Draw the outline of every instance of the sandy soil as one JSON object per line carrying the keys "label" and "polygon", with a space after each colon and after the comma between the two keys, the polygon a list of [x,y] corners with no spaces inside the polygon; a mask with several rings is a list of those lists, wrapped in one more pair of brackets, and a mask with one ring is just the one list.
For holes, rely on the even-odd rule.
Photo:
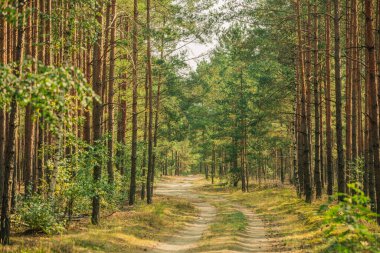
{"label": "sandy soil", "polygon": [[[216,253],[263,252],[280,252],[274,249],[275,242],[268,237],[268,232],[265,227],[263,221],[253,212],[247,208],[230,202],[222,196],[205,196],[194,191],[196,181],[201,179],[199,176],[189,176],[187,177],[173,177],[167,178],[158,184],[155,194],[167,196],[178,196],[189,200],[199,211],[199,215],[197,219],[190,224],[186,224],[182,231],[176,231],[175,234],[166,240],[157,244],[154,248],[147,252],[161,253],[168,252],[195,252],[199,253],[212,252]],[[244,232],[239,233],[237,237],[224,236],[212,244],[209,248],[205,249],[204,245],[200,247],[203,235],[214,221],[217,214],[217,210],[212,203],[221,202],[243,213],[246,217],[248,221],[248,225]]]}

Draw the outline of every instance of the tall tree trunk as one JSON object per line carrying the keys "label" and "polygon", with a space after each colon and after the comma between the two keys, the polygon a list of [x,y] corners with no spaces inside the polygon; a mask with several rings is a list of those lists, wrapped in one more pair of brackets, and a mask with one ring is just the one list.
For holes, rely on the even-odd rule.
{"label": "tall tree trunk", "polygon": [[[366,65],[368,69],[369,77],[369,90],[371,111],[370,114],[370,125],[371,123],[370,131],[371,145],[373,149],[373,168],[375,176],[376,198],[377,212],[380,213],[380,165],[379,148],[378,111],[377,89],[376,80],[376,68],[375,43],[373,31],[373,0],[365,0],[365,22],[366,30],[365,39],[366,49],[368,53],[368,61]],[[377,220],[380,225],[380,216]]]}
{"label": "tall tree trunk", "polygon": [[[346,0],[346,41],[346,47],[345,51],[346,55],[346,92],[345,96],[346,102],[345,106],[346,130],[345,134],[346,140],[346,165],[345,163],[346,169],[346,183],[350,183],[351,165],[351,150],[352,152],[351,140],[352,136],[351,131],[352,127],[351,122],[351,107],[352,89],[351,68],[352,64],[351,43],[351,12],[350,0]],[[349,190],[345,185],[347,191]]]}
{"label": "tall tree trunk", "polygon": [[[0,108],[0,196],[4,195],[3,194],[4,180],[4,160],[5,153],[4,153],[6,132],[6,121],[5,112],[4,108]],[[0,206],[1,208],[1,203]]]}
{"label": "tall tree trunk", "polygon": [[[102,68],[101,66],[102,72],[101,76],[102,82],[102,100],[103,104],[107,104],[107,105],[102,111],[102,122],[104,122],[103,117],[105,118],[105,109],[109,110],[108,109],[108,94],[107,90],[109,82],[109,79],[107,71],[108,64],[107,66],[108,59],[109,43],[110,25],[111,19],[110,21],[111,15],[111,4],[110,0],[106,0],[108,1],[104,1],[106,8],[105,14],[106,20],[104,26],[103,33],[104,41],[103,39],[102,58]],[[103,133],[106,133],[108,127],[108,123],[107,122],[107,127],[103,127]],[[107,162],[107,171],[108,169],[108,160]],[[108,146],[108,142],[106,145]]]}
{"label": "tall tree trunk", "polygon": [[44,37],[45,31],[44,33],[45,21],[44,23],[45,19],[45,1],[43,0],[39,0],[39,6],[38,4],[39,10],[39,25],[38,29],[39,33],[38,38],[38,46],[39,44],[38,53],[38,59],[40,62],[44,62],[45,58],[45,42]]}
{"label": "tall tree trunk", "polygon": [[[366,118],[366,132],[368,155],[366,164],[368,174],[367,179],[368,177],[368,194],[371,200],[371,209],[376,212],[376,202],[375,188],[374,165],[374,151],[371,138],[372,130],[371,131],[372,126],[371,121],[372,113],[371,98],[370,77],[370,73],[368,65],[365,69],[366,77],[366,113],[367,111]],[[365,49],[365,55],[366,63],[370,62],[369,61],[369,51]]]}
{"label": "tall tree trunk", "polygon": [[[358,97],[360,94],[359,90],[360,88],[360,64],[359,60],[358,37],[358,21],[357,4],[357,0],[351,0],[352,18],[352,33],[351,31],[352,39],[352,59],[353,57],[352,66],[352,125],[352,160],[355,164],[358,156],[358,128],[360,130],[358,117],[360,117],[360,114],[358,114],[358,107],[362,105],[358,105]],[[354,169],[352,172],[352,176],[354,181],[358,180]]]}
{"label": "tall tree trunk", "polygon": [[[4,169],[4,185],[2,199],[0,229],[0,242],[5,245],[10,244],[10,232],[11,228],[10,212],[11,204],[12,188],[14,168],[15,150],[16,125],[17,113],[17,109],[16,94],[14,94],[11,100],[9,112],[9,119],[7,129],[5,150]],[[19,66],[15,69],[14,73],[18,75],[21,73],[22,69],[23,42],[24,38],[24,9],[26,4],[29,3],[22,0],[16,2],[19,18],[18,17],[17,40],[15,51],[15,55],[14,59],[17,65]]]}
{"label": "tall tree trunk", "polygon": [[111,18],[112,22],[111,26],[110,45],[110,67],[109,71],[108,104],[108,131],[109,135],[108,142],[108,161],[107,165],[108,177],[108,181],[111,186],[114,182],[113,159],[113,104],[114,82],[115,58],[115,51],[116,23],[115,19],[116,13],[116,0],[112,0],[111,5]]}
{"label": "tall tree trunk", "polygon": [[32,186],[33,178],[32,180],[33,164],[33,151],[34,129],[34,122],[32,116],[32,108],[31,104],[28,104],[26,108],[25,119],[25,142],[24,151],[25,155],[24,160],[24,170],[25,194],[28,195],[32,192]]}
{"label": "tall tree trunk", "polygon": [[148,102],[149,93],[148,78],[148,74],[146,70],[145,81],[145,86],[144,84],[145,93],[144,100],[145,98],[144,113],[144,130],[143,128],[144,134],[143,140],[144,146],[143,151],[142,170],[142,177],[143,177],[141,189],[141,200],[145,200],[145,189],[146,185],[144,181],[147,171],[146,172],[147,160],[147,144],[148,124],[148,113],[149,115],[148,109],[149,111]]}
{"label": "tall tree trunk", "polygon": [[[92,82],[94,93],[101,98],[102,96],[101,64],[101,54],[102,32],[101,27],[97,32],[96,40],[93,46],[93,78]],[[93,145],[101,145],[100,141],[102,137],[101,125],[102,107],[101,102],[94,98],[93,105],[93,115],[92,119],[93,137]],[[100,214],[100,197],[98,193],[95,193],[92,199],[92,219],[91,217],[92,224],[96,225],[99,224]],[[100,162],[100,157],[96,157],[96,163],[93,170],[93,177],[95,188],[100,181],[102,172],[102,168]],[[98,0],[96,4],[96,18],[97,22],[100,27],[102,26],[102,1]]]}
{"label": "tall tree trunk", "polygon": [[[85,117],[83,129],[83,137],[87,144],[90,144],[91,142],[91,119],[90,112],[89,110],[85,110]],[[86,62],[86,78],[88,83],[92,82],[91,81],[92,72],[91,69],[92,65],[91,52],[91,48],[90,39],[88,39],[86,51],[86,58],[85,56]]]}
{"label": "tall tree trunk", "polygon": [[[33,183],[33,192],[37,192],[42,193],[42,185],[44,181],[44,160],[45,156],[44,143],[45,132],[44,127],[44,121],[42,116],[40,116],[38,126],[37,153],[38,151],[37,160],[37,174]],[[43,0],[35,0],[39,1],[38,6],[39,15],[38,16],[38,26],[37,30],[38,34],[38,51],[37,53],[38,57],[38,61],[45,64],[45,48],[44,37],[45,31],[44,33],[45,21],[45,4]]]}
{"label": "tall tree trunk", "polygon": [[300,167],[298,163],[300,155],[298,146],[297,146],[299,138],[299,116],[300,112],[299,103],[299,67],[297,62],[296,65],[296,82],[295,93],[293,111],[294,109],[295,113],[292,126],[293,127],[292,132],[294,136],[293,137],[293,170],[294,184],[296,188],[298,198],[299,197],[301,197],[302,191],[301,193],[300,180],[299,181],[300,174],[300,170],[299,172]]}
{"label": "tall tree trunk", "polygon": [[314,163],[314,178],[316,189],[316,198],[321,198],[322,194],[321,172],[320,169],[320,145],[321,147],[320,138],[320,113],[319,109],[320,105],[319,96],[319,78],[318,74],[319,68],[319,64],[318,41],[318,12],[317,3],[315,3],[314,8],[314,25],[313,52],[314,50],[313,59],[313,65],[314,74],[313,78],[314,84],[314,102],[315,118],[314,116],[315,124],[314,132],[315,142],[315,147],[314,154],[315,158]]}
{"label": "tall tree trunk", "polygon": [[[299,193],[299,197],[303,196],[304,190],[304,180],[303,159],[302,161],[303,155],[303,136],[301,130],[301,115],[302,111],[301,106],[301,101],[302,81],[303,79],[300,72],[302,70],[301,65],[301,61],[300,57],[302,57],[302,52],[298,52],[296,67],[296,78],[297,82],[296,87],[296,103],[295,128],[295,135],[296,133],[295,142],[297,155],[296,156],[297,161],[295,166],[297,166],[298,177],[299,187],[298,185]],[[302,50],[300,46],[298,50]]]}
{"label": "tall tree trunk", "polygon": [[[346,182],[345,167],[343,143],[342,128],[342,91],[341,68],[341,64],[340,33],[340,27],[339,23],[340,15],[340,11],[339,0],[334,0],[334,30],[335,42],[334,49],[335,71],[335,84],[336,114],[336,137],[338,157],[338,168],[337,172],[338,180],[338,192],[342,193],[346,193]],[[342,195],[338,199],[343,200]]]}
{"label": "tall tree trunk", "polygon": [[[240,166],[241,174],[242,188],[242,192],[246,192],[246,179],[244,155],[244,120],[245,114],[243,105],[241,105],[239,109],[240,109],[239,114],[240,112],[239,132],[238,132],[240,145],[239,149],[240,157]],[[243,71],[241,68],[240,73],[240,103],[243,103],[244,99],[243,94]],[[213,180],[213,175],[211,175],[212,177],[212,182]]]}
{"label": "tall tree trunk", "polygon": [[45,155],[44,148],[44,134],[45,136],[44,130],[44,126],[43,128],[44,121],[42,116],[40,116],[38,124],[38,129],[37,150],[38,154],[37,161],[37,174],[33,181],[33,192],[39,191],[37,192],[42,193],[42,187],[44,180],[44,159]]}
{"label": "tall tree trunk", "polygon": [[46,65],[50,65],[52,64],[51,57],[51,39],[52,31],[51,27],[52,19],[52,0],[45,0],[45,16],[46,14],[45,21],[45,63]]}
{"label": "tall tree trunk", "polygon": [[[369,185],[369,180],[370,180],[369,176],[370,172],[372,169],[373,164],[371,164],[371,160],[373,161],[372,157],[371,152],[372,149],[370,145],[369,130],[370,127],[369,118],[370,113],[369,102],[369,77],[367,69],[365,72],[365,116],[364,121],[365,119],[364,138],[364,165],[363,186],[363,190],[366,195],[366,196],[370,196]],[[366,51],[366,60],[367,62],[368,57],[368,53]],[[375,198],[371,198],[372,201]]]}
{"label": "tall tree trunk", "polygon": [[150,204],[152,203],[152,182],[151,180],[153,176],[153,119],[153,90],[151,62],[151,49],[150,22],[150,9],[151,7],[150,0],[146,0],[147,6],[147,65],[148,87],[149,95],[148,97],[149,117],[148,126],[148,164],[147,187],[147,203]]}
{"label": "tall tree trunk", "polygon": [[[4,178],[4,152],[6,132],[5,130],[6,128],[6,124],[5,109],[4,107],[0,107],[0,196],[4,195],[3,194]],[[9,47],[7,44],[8,38],[7,29],[8,25],[5,19],[5,17],[1,12],[0,14],[0,63],[2,64],[6,64],[7,62],[7,48]],[[3,4],[7,7],[8,3],[6,0]],[[0,202],[0,206],[1,208],[1,204]]]}
{"label": "tall tree trunk", "polygon": [[[117,137],[118,147],[116,151],[116,156],[118,160],[116,166],[121,175],[124,176],[125,172],[125,157],[126,157],[125,153],[126,137],[125,139],[126,133],[126,127],[127,121],[126,123],[127,113],[127,102],[126,98],[127,94],[127,82],[126,84],[127,75],[125,72],[123,76],[123,80],[119,87],[119,104],[120,104],[118,112],[117,123]],[[126,39],[129,33],[129,24],[126,22],[125,32],[123,38]],[[129,57],[127,57],[127,60],[130,60]]]}
{"label": "tall tree trunk", "polygon": [[310,146],[309,135],[307,120],[307,101],[306,103],[307,95],[307,91],[305,78],[304,65],[302,50],[302,42],[301,23],[300,4],[300,0],[297,0],[296,4],[297,22],[298,46],[300,65],[301,94],[301,125],[300,129],[302,134],[302,151],[303,149],[302,156],[302,167],[304,179],[304,187],[306,199],[306,202],[312,202],[312,190],[311,181],[309,147]]}
{"label": "tall tree trunk", "polygon": [[320,166],[321,182],[321,186],[323,190],[325,188],[326,180],[325,160],[324,155],[324,130],[323,125],[324,127],[323,120],[323,96],[322,98],[323,90],[324,87],[321,82],[319,85],[319,100],[320,108],[319,106],[320,112],[320,135],[319,133],[320,139],[320,153],[319,151],[320,159]]}
{"label": "tall tree trunk", "polygon": [[[29,195],[33,189],[33,160],[34,134],[34,125],[32,105],[28,104],[26,107],[25,112],[24,131],[25,129],[24,144],[24,158],[23,162],[24,180],[25,196]],[[33,7],[34,9],[33,15],[29,15],[28,20],[27,38],[28,44],[26,50],[26,55],[30,55],[32,58],[36,59],[36,49],[33,43],[37,36],[36,29],[38,26],[38,18],[37,11],[37,6],[38,0],[30,1],[28,8],[29,7],[32,11]],[[35,71],[37,66],[33,65],[31,70]],[[31,21],[33,17],[33,22]]]}
{"label": "tall tree trunk", "polygon": [[[121,83],[120,88],[120,99],[119,103],[120,105],[118,113],[117,132],[117,137],[118,147],[116,152],[116,156],[119,161],[116,165],[121,175],[124,176],[125,172],[125,153],[124,155],[125,150],[126,140],[125,141],[126,131],[126,123],[127,109],[126,92],[127,88],[127,84],[125,80],[124,79]],[[126,75],[123,76],[126,78]]]}
{"label": "tall tree trunk", "polygon": [[[305,69],[305,74],[306,80],[305,78],[306,92],[306,104],[307,108],[306,110],[307,120],[306,120],[308,131],[308,155],[310,171],[310,176],[311,176],[310,180],[312,180],[312,165],[313,161],[312,156],[312,137],[311,139],[312,131],[312,115],[311,111],[312,105],[312,76],[312,35],[313,37],[312,30],[312,9],[311,0],[306,0],[307,8],[307,14],[305,40],[306,44],[305,57],[305,63],[304,61]],[[304,180],[309,180],[308,178],[304,178]],[[307,184],[307,182],[304,183]]]}
{"label": "tall tree trunk", "polygon": [[129,201],[129,205],[133,205],[135,203],[136,183],[137,156],[137,132],[138,128],[137,123],[138,114],[137,110],[138,96],[138,78],[137,74],[138,62],[138,0],[134,0],[134,6],[133,29],[133,51],[132,60],[133,64],[132,79],[133,84],[132,91],[133,92],[132,99],[132,134],[131,157],[131,173],[130,184]]}
{"label": "tall tree trunk", "polygon": [[[152,191],[151,195],[153,196],[153,188],[155,171],[156,159],[157,154],[156,152],[157,148],[158,136],[159,120],[160,106],[161,93],[162,79],[161,74],[160,72],[158,79],[157,90],[156,99],[156,103],[155,118],[154,123],[153,142],[153,150],[152,165],[151,184],[152,184],[151,191]],[[161,60],[163,60],[163,51],[161,51]]]}

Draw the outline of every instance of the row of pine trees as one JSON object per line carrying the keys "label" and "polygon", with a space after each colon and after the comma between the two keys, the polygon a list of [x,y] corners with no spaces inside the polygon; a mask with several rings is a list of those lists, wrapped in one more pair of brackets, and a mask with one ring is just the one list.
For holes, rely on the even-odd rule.
{"label": "row of pine trees", "polygon": [[307,202],[311,202],[315,198],[321,198],[324,191],[330,196],[335,192],[350,194],[346,184],[357,182],[361,183],[363,191],[372,199],[372,209],[380,213],[379,115],[380,53],[380,26],[379,11],[380,3],[372,0],[361,1],[353,0],[302,1],[298,0],[293,4],[296,16],[296,39],[297,43],[296,74],[297,86],[295,104],[295,145],[297,161],[296,165],[296,186],[299,194],[305,196]]}
{"label": "row of pine trees", "polygon": [[[152,203],[154,177],[157,160],[155,152],[158,142],[161,94],[165,76],[153,74],[154,69],[165,62],[164,49],[172,47],[165,42],[177,40],[173,37],[165,41],[165,34],[171,33],[164,24],[170,22],[174,4],[169,1],[162,4],[155,2],[153,7],[150,0],[142,1],[91,0],[86,1],[50,0],[1,0],[0,27],[1,98],[0,103],[0,156],[1,240],[2,244],[9,244],[12,214],[17,213],[17,198],[26,198],[37,194],[48,200],[58,198],[62,187],[56,188],[61,174],[68,174],[68,180],[75,184],[81,174],[77,168],[91,167],[91,189],[88,195],[91,200],[91,222],[99,225],[102,202],[109,200],[98,190],[103,184],[122,193],[127,192],[129,205],[134,205],[137,197]],[[75,198],[70,197],[66,202],[62,202],[68,215],[72,215]],[[152,41],[152,22],[156,31],[155,40]],[[86,158],[82,165],[79,159],[84,153]]]}

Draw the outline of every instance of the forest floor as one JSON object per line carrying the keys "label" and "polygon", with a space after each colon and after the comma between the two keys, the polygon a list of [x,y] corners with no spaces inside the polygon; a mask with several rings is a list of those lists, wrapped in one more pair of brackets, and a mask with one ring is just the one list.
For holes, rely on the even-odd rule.
{"label": "forest floor", "polygon": [[39,253],[46,252],[71,252],[151,252],[156,253],[175,252],[284,252],[276,248],[278,238],[270,237],[269,231],[261,218],[250,209],[237,202],[231,202],[226,193],[216,192],[206,185],[210,184],[200,176],[190,176],[186,177],[163,177],[156,187],[154,204],[148,206],[142,202],[133,207],[127,207],[123,210],[118,212],[104,215],[100,226],[91,226],[87,218],[74,222],[69,230],[62,235],[52,236],[17,234],[13,234],[11,246],[1,248],[1,252]]}
{"label": "forest floor", "polygon": [[123,210],[115,212],[104,212],[101,219],[101,224],[98,226],[91,225],[88,217],[79,220],[72,223],[69,229],[61,235],[54,235],[50,236],[38,234],[33,235],[21,233],[13,234],[11,240],[12,245],[5,247],[0,246],[0,252],[33,253],[59,253],[110,252],[115,253],[124,252],[129,253],[142,252],[146,252],[149,248],[153,248],[158,242],[172,235],[173,231],[178,231],[197,218],[198,214],[196,208],[185,199],[178,197],[156,196],[152,205],[147,205],[140,200],[134,207],[125,207]]}
{"label": "forest floor", "polygon": [[163,253],[185,252],[190,253],[212,252],[217,253],[260,252],[318,252],[326,248],[327,244],[323,234],[323,218],[318,211],[321,205],[326,203],[326,199],[315,201],[311,204],[307,204],[296,196],[295,191],[291,186],[269,181],[261,184],[254,182],[248,193],[242,193],[239,188],[233,188],[222,182],[212,184],[201,176],[187,176],[185,177],[164,177],[158,180],[155,192],[154,204],[150,205],[140,202],[133,207],[127,207],[123,210],[109,215],[104,214],[101,225],[96,227],[89,224],[88,217],[76,223],[68,231],[59,236],[23,235],[14,235],[12,238],[13,246],[5,248],[0,248],[0,252],[18,252],[22,253],[37,252],[125,252],[138,253],[142,252]]}

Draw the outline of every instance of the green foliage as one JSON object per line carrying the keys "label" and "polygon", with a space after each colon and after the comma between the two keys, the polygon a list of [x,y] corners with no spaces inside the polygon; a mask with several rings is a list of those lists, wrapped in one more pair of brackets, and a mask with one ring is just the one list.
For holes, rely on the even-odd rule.
{"label": "green foliage", "polygon": [[57,191],[56,195],[61,197],[61,202],[66,204],[72,201],[76,202],[73,206],[74,210],[71,210],[75,213],[80,213],[89,212],[91,204],[90,199],[96,194],[102,197],[102,206],[109,210],[114,210],[119,208],[121,203],[126,199],[127,193],[124,186],[126,185],[125,179],[115,170],[115,181],[114,186],[108,183],[107,171],[103,170],[101,180],[95,183],[93,180],[93,166],[96,164],[106,164],[108,160],[108,150],[106,145],[104,144],[109,136],[105,135],[104,138],[94,145],[89,145],[80,141],[76,144],[77,152],[73,156],[61,163],[61,166],[57,178]]}
{"label": "green foliage", "polygon": [[[5,104],[9,104],[14,97],[20,106],[24,106],[31,104],[37,115],[44,117],[44,121],[48,123],[52,131],[57,132],[62,123],[69,126],[73,125],[73,118],[69,115],[74,115],[76,108],[73,103],[77,100],[80,100],[81,106],[86,107],[91,104],[92,99],[96,97],[86,80],[83,74],[79,69],[72,67],[55,67],[43,65],[31,60],[26,60],[20,68],[14,63],[6,65],[0,65],[0,94],[0,108]],[[37,69],[36,73],[30,70],[32,65],[36,65]]]}
{"label": "green foliage", "polygon": [[60,233],[64,231],[64,223],[57,213],[55,209],[55,203],[51,200],[46,199],[42,196],[38,195],[34,195],[27,198],[22,201],[18,210],[18,214],[20,221],[24,223],[32,230],[38,232],[42,232],[48,234],[55,234]]}
{"label": "green foliage", "polygon": [[[329,246],[326,250],[326,252],[380,252],[380,245],[378,241],[378,236],[370,232],[368,228],[369,224],[374,222],[374,218],[378,216],[369,209],[370,200],[360,188],[358,184],[348,184],[348,188],[352,191],[352,195],[346,194],[336,194],[327,205],[320,206],[323,213],[325,226],[324,233],[329,243]],[[343,196],[343,201],[338,202],[337,205],[334,201],[340,196]]]}

